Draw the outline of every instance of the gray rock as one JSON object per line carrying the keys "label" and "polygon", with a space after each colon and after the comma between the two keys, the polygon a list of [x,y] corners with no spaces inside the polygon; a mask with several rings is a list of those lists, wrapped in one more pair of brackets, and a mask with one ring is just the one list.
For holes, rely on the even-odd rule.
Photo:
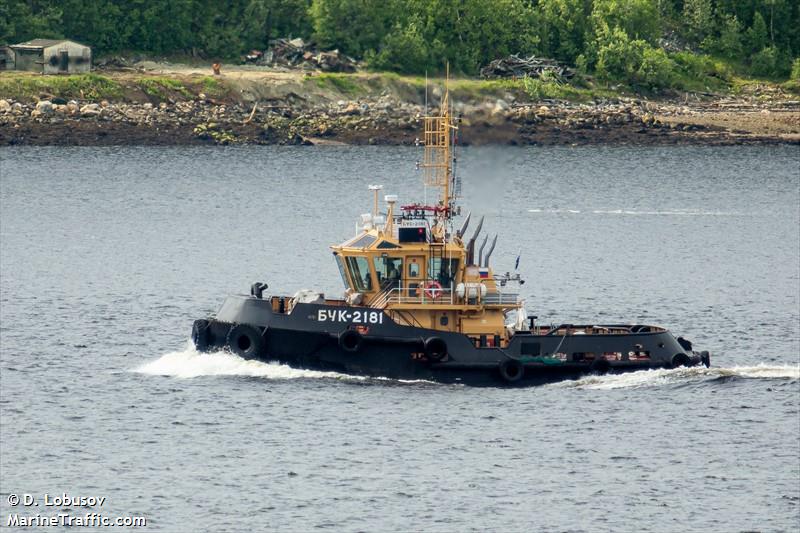
{"label": "gray rock", "polygon": [[92,103],[94,104],[88,104],[80,108],[80,114],[87,117],[94,116],[98,116],[101,112],[101,108],[98,104]]}
{"label": "gray rock", "polygon": [[35,109],[42,115],[48,115],[54,113],[54,107],[51,101],[47,100],[42,100],[37,103]]}

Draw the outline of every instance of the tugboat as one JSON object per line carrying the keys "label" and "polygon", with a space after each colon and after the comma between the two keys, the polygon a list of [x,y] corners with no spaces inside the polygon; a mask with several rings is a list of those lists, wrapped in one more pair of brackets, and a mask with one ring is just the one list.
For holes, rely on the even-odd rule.
{"label": "tugboat", "polygon": [[293,295],[266,295],[267,284],[253,283],[249,295],[229,295],[215,316],[194,321],[191,338],[199,351],[227,350],[243,358],[287,364],[293,367],[379,377],[477,385],[523,385],[578,378],[589,373],[601,374],[710,364],[710,353],[694,351],[690,342],[658,326],[635,324],[582,324],[538,325],[535,316],[528,316],[518,293],[509,288],[524,283],[518,274],[493,272],[490,261],[498,236],[493,237],[487,251],[488,235],[477,245],[483,223],[482,217],[470,237],[466,236],[472,215],[468,214],[457,228],[454,220],[459,214],[460,181],[454,172],[458,127],[452,116],[446,84],[438,116],[424,116],[424,157],[420,164],[426,186],[438,190],[438,200],[433,206],[416,203],[398,206],[397,196],[385,195],[386,213],[379,213],[379,186],[370,186],[374,196],[372,212],[360,216],[355,236],[331,248],[346,289],[342,298],[334,299],[312,290],[302,290]]}

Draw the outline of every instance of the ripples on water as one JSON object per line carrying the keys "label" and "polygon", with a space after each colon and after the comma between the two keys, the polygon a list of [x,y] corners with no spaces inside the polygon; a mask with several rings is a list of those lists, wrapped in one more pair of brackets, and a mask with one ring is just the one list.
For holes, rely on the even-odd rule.
{"label": "ripples on water", "polygon": [[103,514],[148,516],[151,530],[252,530],[599,531],[792,531],[800,525],[800,339],[800,196],[796,148],[542,149],[465,150],[465,204],[488,216],[484,228],[498,233],[497,268],[510,270],[520,247],[527,306],[546,321],[633,321],[661,323],[712,352],[712,367],[598,376],[528,389],[489,389],[354,377],[242,360],[228,353],[199,354],[187,342],[192,319],[214,310],[227,292],[246,291],[251,281],[264,280],[281,293],[312,285],[335,295],[342,289],[326,246],[351,236],[355,216],[370,203],[366,182],[383,181],[387,192],[413,198],[419,176],[409,170],[417,152],[399,148],[112,149],[0,149],[0,414],[1,519],[6,520],[8,492],[98,494],[109,498]]}

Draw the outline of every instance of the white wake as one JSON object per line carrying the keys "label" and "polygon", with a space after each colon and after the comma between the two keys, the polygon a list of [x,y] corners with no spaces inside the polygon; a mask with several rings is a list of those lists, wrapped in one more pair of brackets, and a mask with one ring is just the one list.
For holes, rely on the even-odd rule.
{"label": "white wake", "polygon": [[577,380],[561,382],[548,385],[549,387],[562,388],[607,389],[653,387],[683,383],[709,381],[727,378],[800,380],[800,365],[758,365],[756,366],[738,366],[729,368],[719,367],[701,367],[646,370],[622,374],[596,375],[591,375]]}
{"label": "white wake", "polygon": [[231,353],[222,351],[205,353],[198,352],[193,346],[190,340],[183,351],[170,352],[133,370],[138,373],[181,378],[194,378],[204,376],[242,376],[281,380],[304,378],[327,378],[357,380],[362,380],[366,378],[333,372],[326,372],[291,368],[287,365],[243,359]]}
{"label": "white wake", "polygon": [[[205,353],[196,350],[190,340],[182,351],[171,352],[132,370],[137,373],[180,378],[194,378],[206,376],[243,376],[277,380],[326,378],[362,381],[366,379],[396,381],[402,383],[431,383],[423,380],[390,380],[386,378],[370,378],[333,372],[296,369],[282,364],[248,360],[224,351]],[[575,388],[604,390],[627,388],[654,387],[685,383],[711,381],[728,378],[800,380],[800,365],[757,365],[759,366],[714,367],[708,368],[702,367],[648,370],[620,374],[590,375],[580,379],[553,383],[545,386],[556,388]]]}

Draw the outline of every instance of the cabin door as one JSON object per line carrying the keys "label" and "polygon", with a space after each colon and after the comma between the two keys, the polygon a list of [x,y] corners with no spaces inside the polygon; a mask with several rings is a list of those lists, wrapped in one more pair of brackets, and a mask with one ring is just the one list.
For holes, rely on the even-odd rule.
{"label": "cabin door", "polygon": [[422,290],[421,285],[424,278],[424,270],[425,260],[424,256],[409,256],[406,261],[405,284],[408,292],[407,296],[410,298],[420,297]]}
{"label": "cabin door", "polygon": [[68,50],[60,50],[59,53],[59,72],[68,72],[69,60]]}

